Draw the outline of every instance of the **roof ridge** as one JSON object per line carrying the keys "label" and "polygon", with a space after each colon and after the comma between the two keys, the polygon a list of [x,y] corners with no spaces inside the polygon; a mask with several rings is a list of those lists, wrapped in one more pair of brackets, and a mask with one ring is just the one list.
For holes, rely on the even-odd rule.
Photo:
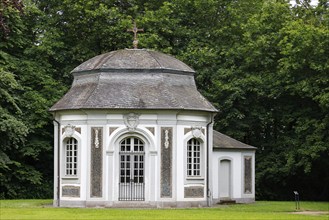
{"label": "roof ridge", "polygon": [[184,108],[183,106],[179,104],[179,103],[168,90],[167,85],[166,87],[166,83],[164,83],[164,79],[162,75],[161,80],[163,84],[163,92],[165,93],[166,97],[168,97],[172,105],[173,104],[175,107]]}
{"label": "roof ridge", "polygon": [[89,94],[88,98],[86,98],[84,103],[82,104],[84,105],[89,102],[90,97],[91,97],[98,88],[99,87],[100,77],[101,73],[100,72],[97,76],[97,81],[96,79],[97,82],[95,87],[94,88]]}
{"label": "roof ridge", "polygon": [[[111,54],[110,56],[104,56],[101,60],[100,59],[94,67],[94,69],[100,68],[99,67],[99,65],[106,63],[106,62],[116,54],[117,54],[119,50],[115,50],[117,51],[112,51],[108,53]],[[107,53],[103,54],[106,55]]]}
{"label": "roof ridge", "polygon": [[[152,51],[146,50],[147,53],[157,62],[161,69],[163,69],[164,68],[158,60],[158,59],[155,58],[151,52]],[[152,52],[154,52],[153,50]]]}

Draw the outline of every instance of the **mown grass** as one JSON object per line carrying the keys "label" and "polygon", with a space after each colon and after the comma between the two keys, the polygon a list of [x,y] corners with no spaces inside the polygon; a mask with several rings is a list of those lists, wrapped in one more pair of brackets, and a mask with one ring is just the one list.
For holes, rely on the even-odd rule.
{"label": "mown grass", "polygon": [[[294,202],[276,202],[260,201],[252,204],[226,205],[222,205],[210,208],[171,209],[129,209],[107,208],[55,208],[51,206],[52,200],[0,200],[0,219],[86,219],[177,219],[181,220],[188,219],[270,219],[329,219],[328,213],[314,216],[313,215],[295,214],[295,206]],[[324,211],[328,212],[329,206],[329,202],[300,202],[301,211]]]}

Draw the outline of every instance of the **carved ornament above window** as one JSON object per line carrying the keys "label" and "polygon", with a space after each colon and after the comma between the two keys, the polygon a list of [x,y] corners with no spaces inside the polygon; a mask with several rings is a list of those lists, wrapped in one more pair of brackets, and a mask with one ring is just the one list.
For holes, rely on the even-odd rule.
{"label": "carved ornament above window", "polygon": [[134,113],[130,113],[128,114],[127,114],[123,116],[124,118],[124,122],[127,127],[129,131],[134,131],[138,125],[139,123],[139,116],[141,115]]}
{"label": "carved ornament above window", "polygon": [[72,137],[75,131],[76,126],[74,126],[70,124],[69,124],[65,126],[64,129],[65,133],[68,137]]}
{"label": "carved ornament above window", "polygon": [[193,137],[198,138],[200,138],[202,134],[202,130],[201,132],[202,127],[192,127],[192,133]]}

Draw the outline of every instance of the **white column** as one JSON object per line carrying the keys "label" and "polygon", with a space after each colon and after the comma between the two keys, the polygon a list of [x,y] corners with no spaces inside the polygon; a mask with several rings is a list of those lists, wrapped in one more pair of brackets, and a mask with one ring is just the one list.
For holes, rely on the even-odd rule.
{"label": "white column", "polygon": [[56,206],[58,205],[57,202],[57,194],[59,189],[58,188],[58,154],[58,134],[58,123],[54,121],[53,123],[54,125],[54,194],[53,196],[54,200],[54,204],[52,205]]}

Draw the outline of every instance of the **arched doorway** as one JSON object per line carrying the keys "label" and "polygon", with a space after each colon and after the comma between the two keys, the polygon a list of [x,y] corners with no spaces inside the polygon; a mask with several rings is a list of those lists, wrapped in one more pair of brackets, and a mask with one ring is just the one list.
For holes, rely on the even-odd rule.
{"label": "arched doorway", "polygon": [[231,199],[231,162],[230,160],[224,159],[225,160],[220,160],[219,173],[219,193],[220,199],[228,200]]}
{"label": "arched doorway", "polygon": [[119,175],[120,173],[119,182],[119,201],[145,201],[145,149],[145,145],[141,139],[132,136],[124,139],[120,142],[119,161]]}

